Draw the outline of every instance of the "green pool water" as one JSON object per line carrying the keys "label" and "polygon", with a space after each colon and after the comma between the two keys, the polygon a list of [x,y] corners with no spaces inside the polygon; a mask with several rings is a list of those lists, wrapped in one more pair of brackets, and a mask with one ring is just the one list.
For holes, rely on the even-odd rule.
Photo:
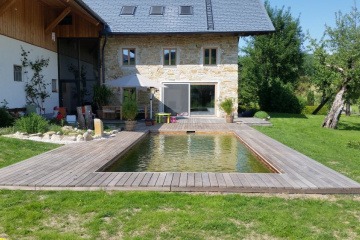
{"label": "green pool water", "polygon": [[261,162],[232,134],[216,134],[212,135],[198,134],[149,134],[149,135],[116,161],[116,162],[103,171],[110,172],[220,172],[227,173],[231,172],[254,173],[267,173],[271,171]]}

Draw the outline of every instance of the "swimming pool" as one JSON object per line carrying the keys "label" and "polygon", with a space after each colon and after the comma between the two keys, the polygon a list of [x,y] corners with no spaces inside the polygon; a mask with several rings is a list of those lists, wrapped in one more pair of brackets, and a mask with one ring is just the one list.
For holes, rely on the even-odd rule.
{"label": "swimming pool", "polygon": [[272,172],[238,140],[233,134],[150,134],[134,146],[127,152],[116,160],[110,166],[103,170],[107,172],[228,172],[257,173],[267,173]]}

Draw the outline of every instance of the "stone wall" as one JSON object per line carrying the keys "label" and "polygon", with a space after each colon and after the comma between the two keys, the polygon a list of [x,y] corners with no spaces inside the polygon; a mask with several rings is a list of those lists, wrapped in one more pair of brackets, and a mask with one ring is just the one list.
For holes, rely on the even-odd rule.
{"label": "stone wall", "polygon": [[[112,36],[108,38],[107,44],[105,50],[105,77],[106,81],[131,74],[138,73],[158,82],[180,82],[203,83],[215,83],[216,95],[215,111],[217,116],[223,116],[218,106],[221,100],[230,97],[237,103],[238,79],[238,37],[231,35],[200,35],[143,35],[121,36]],[[217,48],[218,65],[213,66],[203,66],[203,48]],[[122,48],[136,48],[136,66],[122,66]],[[177,48],[177,66],[163,66],[163,48]],[[161,108],[161,103],[155,100],[154,103],[154,109]],[[161,92],[157,92],[154,97],[161,100]]]}

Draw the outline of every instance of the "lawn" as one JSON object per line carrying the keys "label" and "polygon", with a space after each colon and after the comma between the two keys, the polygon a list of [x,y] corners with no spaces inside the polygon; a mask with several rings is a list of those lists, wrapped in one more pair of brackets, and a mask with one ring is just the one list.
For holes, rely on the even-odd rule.
{"label": "lawn", "polygon": [[[0,238],[13,239],[209,239],[360,239],[360,195],[300,195],[202,194],[135,192],[106,192],[102,191],[86,192],[56,191],[20,191],[0,190]],[[358,156],[360,150],[347,147],[347,141],[359,138],[358,128],[360,121],[356,118],[342,119],[341,130],[328,130],[319,127],[322,117],[283,115],[273,115],[272,120],[274,127],[259,129],[293,147],[298,147],[300,151],[357,180],[360,167],[355,162],[354,153]],[[1,157],[4,166],[57,147],[57,145],[11,139],[0,137]],[[346,157],[341,158],[335,157],[336,149],[350,150],[338,155]],[[332,159],[327,161],[328,151],[332,151],[329,155]],[[336,148],[333,141],[339,144]],[[338,165],[332,162],[338,160]]]}
{"label": "lawn", "polygon": [[256,129],[277,140],[337,171],[359,182],[360,182],[360,148],[358,147],[360,144],[360,116],[348,117],[342,116],[337,130],[329,129],[320,127],[325,116],[277,114],[270,114],[273,127],[256,127]]}

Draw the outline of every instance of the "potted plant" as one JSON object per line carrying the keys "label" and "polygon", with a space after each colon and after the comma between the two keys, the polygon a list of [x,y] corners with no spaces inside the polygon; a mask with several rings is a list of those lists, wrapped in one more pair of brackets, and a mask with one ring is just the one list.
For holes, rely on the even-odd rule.
{"label": "potted plant", "polygon": [[234,116],[233,115],[234,106],[233,101],[231,98],[226,98],[225,100],[220,103],[220,107],[226,114],[226,122],[229,123],[233,123]]}
{"label": "potted plant", "polygon": [[127,92],[127,96],[124,99],[122,106],[122,113],[125,120],[125,130],[128,131],[132,131],[134,130],[136,126],[136,122],[135,119],[138,113],[138,107],[135,94],[131,94],[130,92]]}
{"label": "potted plant", "polygon": [[93,102],[96,106],[97,108],[97,114],[99,118],[103,118],[103,114],[102,109],[103,106],[109,105],[111,99],[113,95],[113,94],[112,90],[105,85],[94,85],[93,90]]}

